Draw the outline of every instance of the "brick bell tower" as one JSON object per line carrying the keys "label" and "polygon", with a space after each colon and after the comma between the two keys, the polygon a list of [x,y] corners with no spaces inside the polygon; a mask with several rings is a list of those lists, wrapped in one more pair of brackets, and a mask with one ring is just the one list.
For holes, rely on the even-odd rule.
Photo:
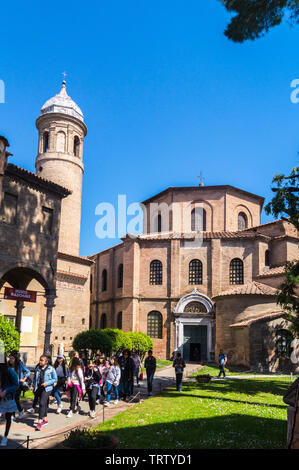
{"label": "brick bell tower", "polygon": [[79,255],[81,213],[82,179],[84,170],[83,159],[83,144],[87,131],[82,112],[78,106],[68,95],[66,91],[66,82],[63,80],[61,91],[42,106],[41,113],[36,122],[39,135],[38,146],[38,153],[35,165],[37,175],[50,180],[72,191],[70,195],[62,200],[59,241],[59,252],[77,256]]}

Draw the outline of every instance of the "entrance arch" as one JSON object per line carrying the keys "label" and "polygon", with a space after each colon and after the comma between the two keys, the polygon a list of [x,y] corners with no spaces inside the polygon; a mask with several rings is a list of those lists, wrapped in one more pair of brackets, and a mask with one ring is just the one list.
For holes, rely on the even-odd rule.
{"label": "entrance arch", "polygon": [[200,292],[195,288],[191,293],[186,295],[179,300],[173,311],[175,318],[176,332],[176,336],[175,340],[176,350],[180,352],[185,360],[189,360],[197,362],[210,362],[214,357],[214,342],[215,320],[215,314],[214,305],[210,298]]}

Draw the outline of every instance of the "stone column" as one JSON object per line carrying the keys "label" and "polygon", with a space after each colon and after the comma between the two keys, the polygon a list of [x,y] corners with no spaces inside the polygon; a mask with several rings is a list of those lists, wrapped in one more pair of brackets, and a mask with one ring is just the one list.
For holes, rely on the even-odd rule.
{"label": "stone column", "polygon": [[20,335],[21,333],[21,327],[22,315],[22,311],[25,307],[24,305],[24,301],[17,300],[16,305],[15,305],[17,313],[16,314],[16,324],[15,326]]}
{"label": "stone column", "polygon": [[49,355],[51,354],[50,342],[52,322],[52,317],[53,309],[55,305],[54,301],[56,297],[56,290],[54,289],[46,289],[46,296],[45,294],[46,300],[45,307],[47,308],[46,317],[45,339],[44,342],[44,354]]}

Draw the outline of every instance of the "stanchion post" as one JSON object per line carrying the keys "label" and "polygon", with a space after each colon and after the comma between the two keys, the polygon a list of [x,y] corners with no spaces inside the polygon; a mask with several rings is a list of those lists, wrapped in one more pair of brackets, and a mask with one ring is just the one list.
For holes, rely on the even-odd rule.
{"label": "stanchion post", "polygon": [[29,449],[29,439],[30,439],[28,435],[27,437],[27,449]]}

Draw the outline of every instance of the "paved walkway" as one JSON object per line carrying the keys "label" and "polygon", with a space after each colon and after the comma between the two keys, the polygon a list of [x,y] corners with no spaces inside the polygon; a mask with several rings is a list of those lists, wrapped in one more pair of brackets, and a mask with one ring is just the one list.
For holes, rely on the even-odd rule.
{"label": "paved walkway", "polygon": [[[69,419],[66,416],[68,409],[68,402],[66,398],[63,398],[63,409],[60,415],[56,414],[57,405],[50,404],[48,415],[49,425],[45,427],[39,432],[35,430],[35,422],[37,419],[37,414],[30,414],[25,412],[23,420],[13,422],[11,428],[8,438],[8,444],[7,448],[26,448],[26,438],[34,440],[29,442],[29,448],[50,448],[64,440],[64,435],[71,429],[79,425],[87,427],[93,426],[109,419],[133,406],[140,401],[148,398],[147,395],[146,380],[142,380],[140,388],[134,387],[134,391],[135,399],[130,403],[126,403],[121,401],[116,405],[112,405],[108,408],[104,408],[101,404],[96,406],[96,418],[92,420],[89,416],[89,407],[87,401],[80,402],[81,412]],[[175,383],[175,375],[172,365],[162,369],[157,369],[153,384],[153,395],[159,394],[163,389],[172,385]],[[198,364],[188,363],[184,373],[184,378],[203,367]],[[3,436],[5,425],[3,419],[0,423],[0,436]],[[25,410],[31,407],[31,402],[23,402]]]}

